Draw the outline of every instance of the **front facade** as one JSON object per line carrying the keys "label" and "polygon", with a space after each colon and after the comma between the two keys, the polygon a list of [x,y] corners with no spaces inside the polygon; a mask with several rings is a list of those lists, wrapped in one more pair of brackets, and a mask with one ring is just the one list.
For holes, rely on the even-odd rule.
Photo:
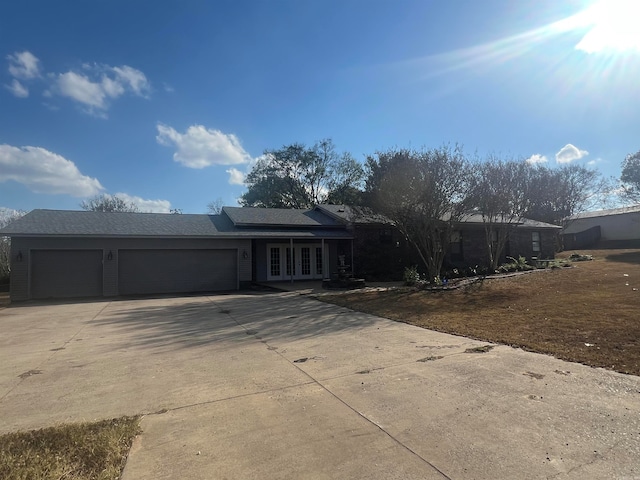
{"label": "front facade", "polygon": [[[313,209],[304,210],[224,207],[220,215],[172,215],[168,214],[35,210],[14,222],[0,232],[11,237],[11,300],[16,301],[34,299],[231,291],[247,287],[253,282],[316,280],[331,278],[341,266],[368,280],[389,280],[401,278],[404,267],[421,263],[416,251],[396,229],[383,219],[375,216],[353,221],[346,206],[320,205]],[[557,227],[526,220],[513,229],[504,255],[553,258]],[[486,263],[486,243],[482,224],[469,219],[459,224],[451,240],[446,268],[464,265],[482,265]]]}
{"label": "front facade", "polygon": [[[337,218],[342,218],[348,221],[354,238],[353,242],[355,255],[354,263],[356,274],[370,280],[402,280],[405,266],[422,265],[422,261],[414,248],[400,232],[381,217],[352,212],[347,206],[322,205],[318,208]],[[528,219],[523,219],[504,228],[509,228],[508,239],[498,263],[506,263],[510,261],[509,257],[517,258],[522,256],[532,263],[537,259],[553,259],[558,248],[558,237],[561,227]],[[447,270],[465,267],[488,266],[487,241],[482,215],[466,215],[456,223],[452,232],[443,268]]]}
{"label": "front facade", "polygon": [[228,291],[237,290],[262,281],[322,279],[337,269],[339,253],[352,241],[343,224],[312,210],[296,211],[273,209],[225,208],[220,215],[183,215],[35,210],[3,230],[3,234],[11,236],[11,301],[35,299]]}

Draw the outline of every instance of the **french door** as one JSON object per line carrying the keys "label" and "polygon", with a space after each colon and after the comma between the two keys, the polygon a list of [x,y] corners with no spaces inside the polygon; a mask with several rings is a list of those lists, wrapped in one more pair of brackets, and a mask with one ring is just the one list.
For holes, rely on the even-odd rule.
{"label": "french door", "polygon": [[321,244],[293,244],[293,256],[290,244],[267,244],[267,278],[269,281],[290,279],[301,280],[322,279],[325,268],[325,255],[323,254]]}

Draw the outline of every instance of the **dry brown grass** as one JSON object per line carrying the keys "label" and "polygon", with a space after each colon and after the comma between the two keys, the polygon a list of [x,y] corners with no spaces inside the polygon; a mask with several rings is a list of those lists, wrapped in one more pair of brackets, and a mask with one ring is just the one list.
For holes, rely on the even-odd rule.
{"label": "dry brown grass", "polygon": [[599,250],[579,252],[595,256],[593,261],[573,263],[573,268],[550,269],[503,279],[489,279],[458,290],[437,292],[421,291],[409,288],[388,291],[325,296],[325,301],[430,329],[523,348],[527,350],[554,355],[559,358],[640,376],[640,250]]}
{"label": "dry brown grass", "polygon": [[0,436],[0,477],[4,480],[26,480],[30,479],[47,480],[116,480],[120,478],[134,437],[139,433],[139,417],[123,417],[116,419],[99,421],[94,423],[68,424],[31,431],[10,433]]}

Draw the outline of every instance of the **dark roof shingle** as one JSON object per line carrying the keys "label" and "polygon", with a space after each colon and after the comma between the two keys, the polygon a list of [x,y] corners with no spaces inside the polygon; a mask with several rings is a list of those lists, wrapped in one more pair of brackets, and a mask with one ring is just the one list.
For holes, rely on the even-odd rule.
{"label": "dark roof shingle", "polygon": [[315,209],[301,210],[303,209],[287,209],[267,208],[245,207],[223,207],[223,213],[227,215],[236,226],[269,227],[282,227],[287,228],[294,227],[343,227],[344,223],[330,217]]}
{"label": "dark roof shingle", "polygon": [[346,230],[326,228],[332,225],[314,224],[325,228],[308,229],[308,225],[291,225],[292,229],[286,225],[276,228],[263,229],[237,228],[226,215],[186,214],[177,215],[156,213],[138,213],[44,210],[34,210],[21,218],[16,220],[0,231],[0,235],[15,236],[87,236],[110,237],[197,237],[252,238],[321,238],[352,238]]}

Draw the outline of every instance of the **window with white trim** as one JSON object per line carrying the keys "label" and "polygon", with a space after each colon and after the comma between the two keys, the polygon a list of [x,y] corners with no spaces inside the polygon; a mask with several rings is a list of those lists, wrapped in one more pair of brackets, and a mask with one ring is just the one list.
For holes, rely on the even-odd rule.
{"label": "window with white trim", "polygon": [[540,232],[532,232],[532,251],[535,252],[540,252],[541,250]]}

